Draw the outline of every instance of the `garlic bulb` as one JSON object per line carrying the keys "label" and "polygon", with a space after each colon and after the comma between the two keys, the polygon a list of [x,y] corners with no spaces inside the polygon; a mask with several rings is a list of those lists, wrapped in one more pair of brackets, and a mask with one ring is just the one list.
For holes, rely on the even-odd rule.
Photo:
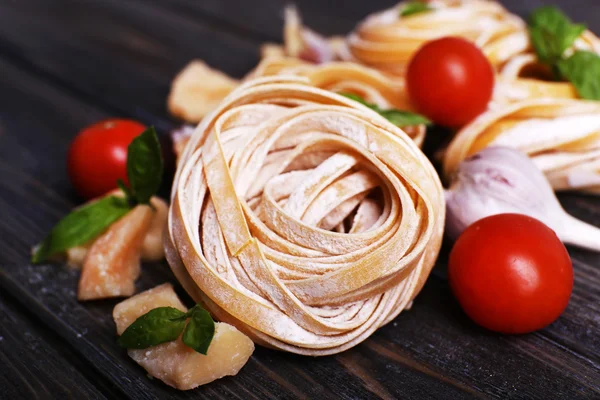
{"label": "garlic bulb", "polygon": [[447,209],[446,231],[450,237],[455,238],[472,223],[487,216],[502,213],[519,213],[528,215],[541,221],[554,230],[563,242],[593,250],[600,251],[600,229],[579,220],[567,214],[558,201],[547,179],[528,157],[514,149],[503,147],[488,147],[461,163],[450,188],[446,193]]}

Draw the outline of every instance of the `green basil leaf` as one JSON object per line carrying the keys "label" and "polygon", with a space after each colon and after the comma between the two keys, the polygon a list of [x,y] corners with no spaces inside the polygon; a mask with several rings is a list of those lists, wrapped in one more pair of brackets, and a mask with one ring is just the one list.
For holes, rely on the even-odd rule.
{"label": "green basil leaf", "polygon": [[587,51],[576,51],[568,58],[557,62],[557,67],[561,75],[572,83],[575,87],[580,97],[584,99],[596,100],[600,100],[600,56],[594,53]]}
{"label": "green basil leaf", "polygon": [[367,103],[363,98],[358,95],[350,93],[338,93],[341,95],[350,99],[358,102],[370,108],[372,108],[375,106],[374,105]]}
{"label": "green basil leaf", "polygon": [[176,340],[184,329],[185,325],[185,313],[173,307],[160,307],[152,310],[136,319],[123,333],[118,340],[119,346],[130,349],[143,349],[163,343]]}
{"label": "green basil leaf", "polygon": [[399,127],[411,126],[423,124],[426,125],[430,125],[431,121],[425,117],[421,115],[407,111],[404,111],[394,109],[379,111],[379,113],[395,125]]}
{"label": "green basil leaf", "polygon": [[533,46],[540,62],[552,65],[563,56],[564,52],[573,45],[574,41],[585,31],[586,26],[582,24],[573,24],[571,20],[557,8],[552,6],[545,6],[537,9],[530,15],[529,22],[529,32]]}
{"label": "green basil leaf", "polygon": [[132,191],[125,183],[121,178],[117,179],[117,185],[123,192],[129,204],[135,205],[136,201],[136,200]]}
{"label": "green basil leaf", "polygon": [[162,180],[164,167],[160,145],[155,129],[150,127],[132,141],[128,148],[127,165],[127,173],[133,194],[138,204],[148,204],[151,198],[159,190]]}
{"label": "green basil leaf", "polygon": [[420,114],[394,109],[385,110],[378,107],[377,105],[366,102],[363,98],[355,94],[349,93],[338,93],[341,95],[358,102],[377,112],[378,113],[395,125],[399,127],[412,126],[421,124],[430,125],[432,122],[428,119]]}
{"label": "green basil leaf", "polygon": [[215,328],[215,324],[209,313],[204,309],[197,305],[196,305],[187,313],[190,317],[188,324],[185,328],[182,337],[183,343],[192,348],[197,352],[206,355],[209,347],[214,335]]}
{"label": "green basil leaf", "polygon": [[57,223],[48,235],[35,250],[31,261],[35,264],[46,261],[51,256],[62,253],[70,248],[84,244],[95,238],[104,232],[109,226],[128,212],[131,208],[126,199],[113,196],[108,196],[88,204],[76,209]]}
{"label": "green basil leaf", "polygon": [[420,13],[432,11],[434,9],[426,3],[422,1],[412,1],[407,3],[401,8],[400,15],[402,17],[408,16]]}

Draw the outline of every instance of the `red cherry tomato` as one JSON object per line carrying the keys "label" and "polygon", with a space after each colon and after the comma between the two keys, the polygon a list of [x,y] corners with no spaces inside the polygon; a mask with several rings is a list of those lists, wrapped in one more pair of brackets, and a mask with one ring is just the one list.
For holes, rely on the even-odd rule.
{"label": "red cherry tomato", "polygon": [[473,44],[465,39],[454,37],[445,37],[427,43],[417,51],[409,64],[406,77],[407,89],[410,97],[417,109],[438,124],[450,127],[459,127],[466,124],[485,110],[492,95],[494,84],[494,73],[491,65],[483,53]]}
{"label": "red cherry tomato", "polygon": [[494,331],[514,334],[531,332],[543,328],[557,319],[567,306],[573,288],[573,272],[571,260],[566,249],[553,230],[537,220],[527,216],[518,214],[498,214],[479,220],[466,229],[458,239],[450,254],[448,274],[451,287],[460,304],[468,316],[481,326]]}
{"label": "red cherry tomato", "polygon": [[109,119],[92,125],[82,130],[70,145],[68,156],[68,171],[71,182],[78,194],[87,199],[100,196],[117,187],[117,179],[121,179],[128,183],[126,171],[127,148],[133,139],[144,131],[146,127],[140,123],[131,120]]}

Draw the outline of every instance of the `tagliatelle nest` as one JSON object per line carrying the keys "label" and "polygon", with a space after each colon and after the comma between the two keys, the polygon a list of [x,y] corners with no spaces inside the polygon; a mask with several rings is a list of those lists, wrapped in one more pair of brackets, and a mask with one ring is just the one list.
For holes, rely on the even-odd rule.
{"label": "tagliatelle nest", "polygon": [[[529,52],[515,54],[505,63],[499,71],[494,96],[495,103],[506,103],[524,100],[532,98],[560,98],[577,99],[579,95],[571,82],[565,82],[555,81],[551,69],[539,63],[536,55],[529,48]],[[585,31],[575,41],[571,49],[567,51],[567,55],[574,50],[582,50],[594,52],[600,55],[600,39],[589,31]],[[521,37],[520,41],[529,40],[525,30],[517,34]],[[510,52],[510,47],[515,45],[510,41],[506,41],[504,50]]]}
{"label": "tagliatelle nest", "polygon": [[[509,12],[497,2],[486,0],[435,0],[428,3],[433,10],[401,17],[401,13],[407,2],[403,2],[392,8],[370,15],[349,36],[347,42],[350,56],[349,60],[364,64],[393,75],[403,76],[410,61],[416,51],[428,41],[447,36],[459,36],[474,42],[484,53],[499,74],[497,87],[494,96],[494,103],[505,103],[540,97],[575,98],[579,97],[570,82],[552,82],[545,78],[552,75],[544,66],[540,65],[532,49],[526,24],[521,18]],[[600,53],[600,41],[591,31],[586,31],[574,42],[573,49],[585,50]]]}
{"label": "tagliatelle nest", "polygon": [[228,96],[213,114],[198,126],[180,161],[173,188],[169,220],[169,238],[166,244],[168,260],[177,277],[193,298],[203,303],[218,319],[233,324],[259,343],[279,349],[307,355],[326,355],[340,352],[359,343],[406,308],[420,291],[436,259],[442,240],[445,210],[442,186],[432,165],[409,137],[374,111],[340,95],[308,85],[306,79],[285,77],[259,78],[245,83]]}
{"label": "tagliatelle nest", "polygon": [[528,100],[504,106],[496,110],[487,111],[457,133],[446,152],[444,163],[444,171],[447,176],[455,172],[461,161],[488,146],[503,146],[515,148],[530,156],[535,164],[543,171],[555,190],[580,190],[600,194],[600,102],[571,99],[540,98]]}
{"label": "tagliatelle nest", "polygon": [[[409,2],[399,4],[393,8],[373,14],[366,18],[348,38],[348,47],[353,58],[362,63],[395,75],[403,75],[409,62],[416,51],[428,41],[447,36],[460,36],[472,41],[481,48],[494,66],[499,66],[515,54],[525,51],[528,47],[527,35],[523,40],[514,40],[511,35],[523,33],[526,25],[520,18],[508,12],[499,3],[485,0],[439,0],[428,3],[433,10],[401,17],[402,8]],[[510,51],[503,51],[503,41],[516,41],[515,46],[511,46]]]}

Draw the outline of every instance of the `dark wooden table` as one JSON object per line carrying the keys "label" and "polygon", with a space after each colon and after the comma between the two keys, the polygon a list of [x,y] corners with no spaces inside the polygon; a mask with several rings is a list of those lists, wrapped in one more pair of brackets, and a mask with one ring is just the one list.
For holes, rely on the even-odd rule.
{"label": "dark wooden table", "polygon": [[[479,329],[463,315],[450,293],[445,277],[446,245],[436,269],[412,308],[360,345],[337,356],[314,359],[259,348],[240,374],[192,391],[178,392],[151,378],[117,346],[111,311],[117,300],[79,304],[74,296],[79,273],[59,265],[29,266],[29,247],[40,240],[56,221],[79,202],[67,182],[64,159],[69,142],[81,127],[109,116],[131,117],[156,126],[163,134],[179,124],[166,113],[165,100],[172,77],[192,58],[200,58],[234,76],[241,76],[257,63],[259,45],[266,41],[280,41],[281,12],[287,0],[0,0],[0,279],[0,395],[1,399],[98,398],[313,398],[505,398],[550,399],[600,398],[600,254],[569,248],[575,271],[575,287],[568,309],[554,324],[539,332],[521,336],[502,336]],[[394,1],[306,1],[297,1],[308,25],[325,34],[345,33],[367,13],[391,5]],[[566,193],[559,198],[569,213],[600,226],[600,198]],[[595,0],[562,0],[563,7],[575,20],[587,22],[596,32],[600,32],[600,3]],[[174,279],[166,263],[145,265],[137,287],[140,291]],[[513,11],[524,14],[545,1],[517,0],[505,2]]]}

